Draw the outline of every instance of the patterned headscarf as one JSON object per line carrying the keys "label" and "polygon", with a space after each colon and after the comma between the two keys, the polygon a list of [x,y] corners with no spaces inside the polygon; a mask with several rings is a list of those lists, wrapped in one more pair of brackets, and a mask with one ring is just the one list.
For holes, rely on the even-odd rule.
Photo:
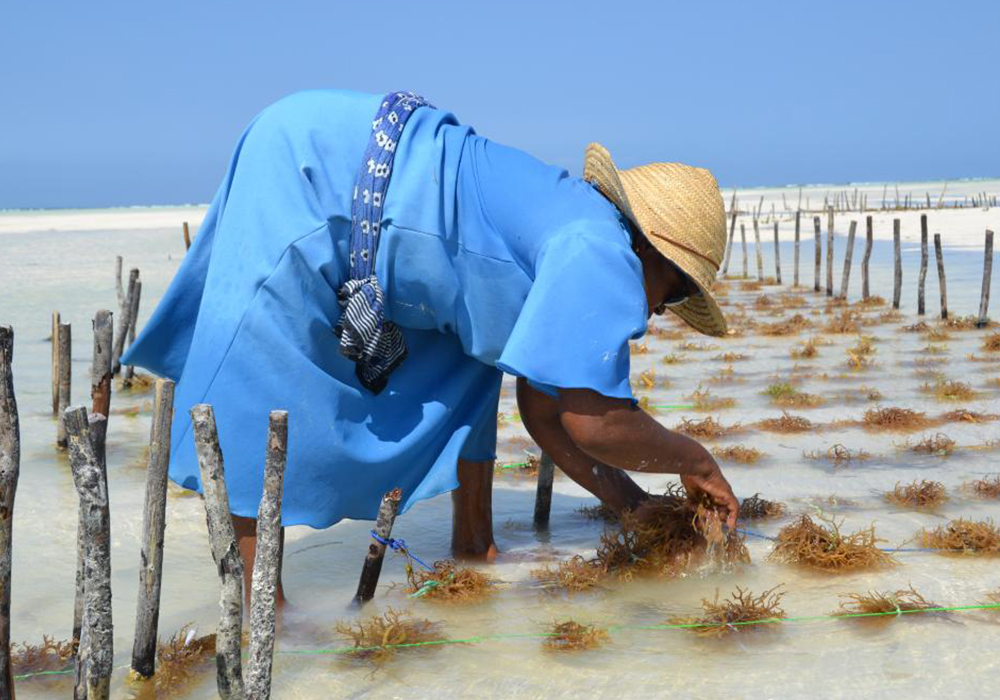
{"label": "patterned headscarf", "polygon": [[395,152],[405,124],[415,109],[421,106],[432,106],[424,98],[411,92],[392,92],[384,98],[372,124],[372,133],[357,176],[353,194],[349,280],[336,292],[342,311],[341,317],[334,330],[340,340],[340,352],[356,363],[356,374],[363,387],[377,395],[385,388],[388,376],[406,357],[406,345],[400,327],[384,318],[384,297],[374,270],[385,195],[391,174]]}

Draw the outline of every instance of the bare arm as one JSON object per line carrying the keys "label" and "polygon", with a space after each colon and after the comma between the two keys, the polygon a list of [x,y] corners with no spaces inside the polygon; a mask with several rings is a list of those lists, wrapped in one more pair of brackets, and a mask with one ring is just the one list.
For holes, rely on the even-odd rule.
{"label": "bare arm", "polygon": [[[584,463],[592,467],[594,462],[631,471],[679,474],[686,489],[693,494],[702,491],[709,495],[730,527],[735,527],[739,504],[716,462],[709,452],[695,440],[667,429],[629,401],[609,398],[587,389],[560,390],[558,399],[547,398],[554,403],[564,438],[553,446],[565,452],[573,452],[574,469],[578,471]],[[518,382],[518,406],[529,405],[528,413],[522,408],[525,423],[533,437],[530,413],[532,403],[540,402],[544,395],[534,390],[523,379]],[[535,430],[547,440],[558,436],[558,432],[550,427]],[[543,446],[561,468],[560,456]],[[565,441],[572,443],[573,451],[567,448]],[[598,493],[581,482],[589,490]]]}

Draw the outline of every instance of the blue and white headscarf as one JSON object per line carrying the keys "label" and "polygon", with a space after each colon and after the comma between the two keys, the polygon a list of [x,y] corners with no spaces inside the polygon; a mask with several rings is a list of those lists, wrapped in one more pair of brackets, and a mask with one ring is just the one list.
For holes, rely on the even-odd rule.
{"label": "blue and white headscarf", "polygon": [[350,278],[336,293],[343,313],[334,330],[340,340],[340,352],[356,363],[356,375],[363,386],[376,395],[386,387],[388,375],[406,358],[406,345],[400,327],[384,318],[384,297],[374,270],[385,195],[391,174],[395,152],[405,124],[415,109],[421,106],[431,106],[424,98],[411,92],[393,92],[385,96],[372,124],[372,133],[357,176],[353,195],[350,252]]}

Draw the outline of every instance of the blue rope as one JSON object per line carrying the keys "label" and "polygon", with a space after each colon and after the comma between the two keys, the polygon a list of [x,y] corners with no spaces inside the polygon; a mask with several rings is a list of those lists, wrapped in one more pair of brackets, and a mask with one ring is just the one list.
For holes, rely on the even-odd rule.
{"label": "blue rope", "polygon": [[[879,548],[881,551],[890,553],[901,552],[939,552],[943,551],[950,552],[961,552],[966,551],[961,549],[922,548]],[[774,542],[778,539],[775,537],[766,535],[743,529],[737,528],[737,532],[745,535],[762,539]]]}
{"label": "blue rope", "polygon": [[435,569],[425,563],[409,550],[404,540],[392,538],[385,539],[378,535],[375,530],[371,530],[370,533],[373,539],[380,543],[393,549],[412,559],[429,571],[433,572]]}

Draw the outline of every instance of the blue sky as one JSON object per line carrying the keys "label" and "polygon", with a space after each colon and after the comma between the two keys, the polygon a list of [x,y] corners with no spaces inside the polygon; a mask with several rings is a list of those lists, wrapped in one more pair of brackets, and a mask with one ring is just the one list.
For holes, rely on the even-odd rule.
{"label": "blue sky", "polygon": [[1000,176],[1000,98],[997,45],[1000,5],[996,0],[937,2],[586,2],[304,2],[56,2],[9,0],[0,11],[0,208],[103,206],[204,202],[215,192],[238,134],[258,110],[284,95],[303,88],[342,87],[380,92],[413,88],[487,136],[579,173],[583,148],[591,139],[604,142],[623,168],[652,160],[676,160],[710,168],[724,186]]}

